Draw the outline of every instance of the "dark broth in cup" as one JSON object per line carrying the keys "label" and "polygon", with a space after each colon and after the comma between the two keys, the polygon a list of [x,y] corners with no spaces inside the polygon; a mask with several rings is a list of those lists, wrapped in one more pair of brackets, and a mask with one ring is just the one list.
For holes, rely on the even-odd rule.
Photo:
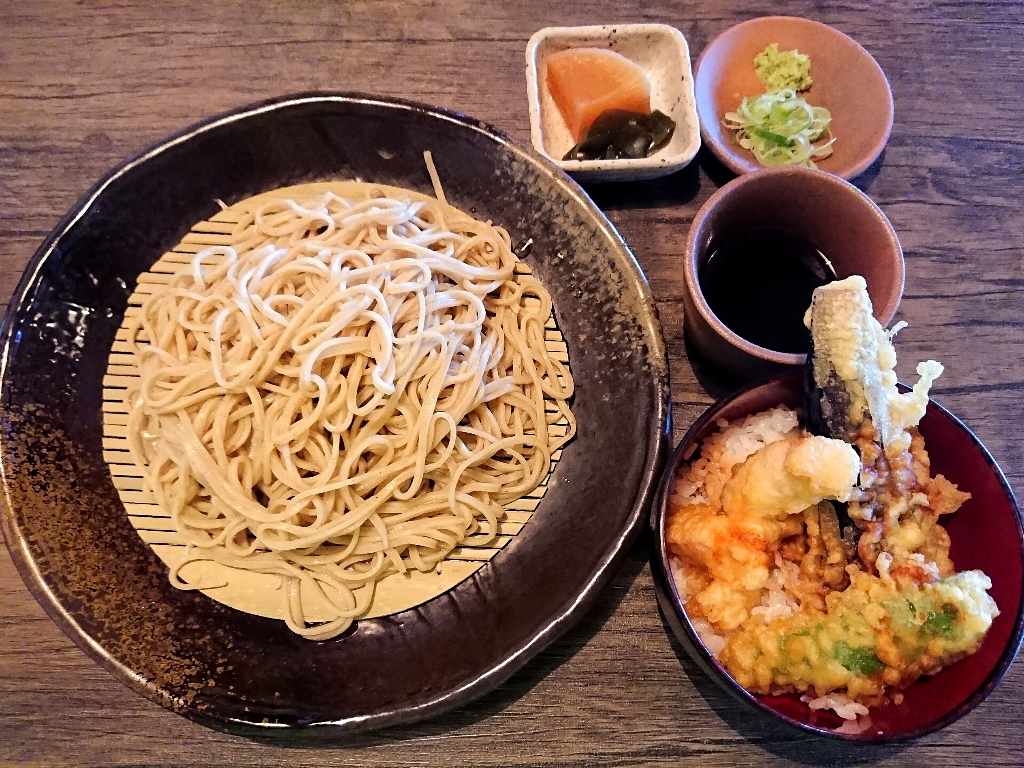
{"label": "dark broth in cup", "polygon": [[836,274],[829,259],[808,240],[799,235],[779,230],[759,229],[716,240],[708,248],[709,256],[699,270],[698,279],[702,293],[711,310],[730,330],[750,342],[777,352],[804,354],[810,351],[811,335],[802,322],[814,289],[836,279]]}

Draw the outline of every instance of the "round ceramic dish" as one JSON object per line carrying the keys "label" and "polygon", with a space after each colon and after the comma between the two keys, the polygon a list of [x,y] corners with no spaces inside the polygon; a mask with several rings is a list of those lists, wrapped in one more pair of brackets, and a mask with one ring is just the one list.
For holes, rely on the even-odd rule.
{"label": "round ceramic dish", "polygon": [[[137,692],[205,725],[249,735],[266,735],[304,728],[298,740],[410,722],[466,703],[505,680],[581,616],[613,573],[642,522],[660,463],[669,418],[667,361],[651,295],[637,264],[614,228],[573,182],[544,159],[479,122],[432,107],[351,95],[309,94],[268,102],[208,121],[169,138],[110,173],[73,208],[32,259],[3,322],[0,385],[4,536],[23,579],[50,615],[73,640]],[[577,437],[567,447],[529,526],[478,572],[452,590],[412,610],[358,622],[354,630],[325,643],[302,640],[280,623],[230,609],[198,593],[177,591],[168,582],[167,568],[132,528],[103,458],[101,407],[108,354],[137,277],[219,207],[270,189],[306,182],[357,178],[432,193],[422,152],[430,149],[450,203],[507,228],[517,249],[533,238],[527,262],[552,296],[576,385]]]}
{"label": "round ceramic dish", "polygon": [[1014,495],[992,456],[964,424],[936,402],[930,401],[920,427],[930,457],[933,474],[941,473],[973,496],[959,511],[941,519],[952,541],[950,555],[958,571],[981,568],[992,580],[991,594],[1001,611],[977,653],[931,676],[920,679],[905,691],[904,703],[871,709],[871,728],[857,734],[835,732],[844,722],[830,711],[813,711],[794,694],[771,696],[751,694],[736,683],[702,643],[687,617],[670,572],[665,532],[668,501],[675,473],[704,438],[718,429],[719,419],[732,420],[782,404],[797,408],[803,405],[803,374],[793,374],[756,384],[711,407],[695,422],[676,449],[663,474],[651,513],[652,565],[658,601],[666,621],[687,652],[710,677],[744,703],[801,730],[852,741],[884,742],[915,738],[942,728],[966,714],[986,697],[1005,674],[1019,649],[1024,631],[1024,594],[1021,589],[1024,572],[1024,526]]}
{"label": "round ceramic dish", "polygon": [[819,22],[793,17],[763,17],[741,23],[727,30],[712,41],[698,59],[695,77],[695,94],[702,138],[709,148],[729,169],[740,175],[762,167],[750,152],[739,146],[722,123],[724,114],[737,108],[744,97],[757,96],[766,90],[754,72],[753,58],[771,43],[778,43],[781,51],[795,49],[810,56],[813,85],[803,96],[813,105],[828,108],[832,116],[832,131],[836,139],[832,155],[816,163],[816,167],[845,179],[855,178],[865,171],[883,151],[892,129],[894,112],[892,94],[884,73],[872,56],[860,45],[843,33]]}

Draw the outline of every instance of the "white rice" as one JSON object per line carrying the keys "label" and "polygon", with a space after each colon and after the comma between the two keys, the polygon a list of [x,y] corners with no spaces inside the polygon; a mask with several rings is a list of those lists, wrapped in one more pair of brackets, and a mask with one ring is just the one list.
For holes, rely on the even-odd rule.
{"label": "white rice", "polygon": [[[678,469],[670,501],[673,506],[684,506],[697,503],[719,504],[722,487],[732,475],[733,468],[766,445],[785,438],[800,429],[798,413],[783,405],[745,418],[732,424],[723,419],[718,422],[719,431],[706,438],[700,446],[702,456]],[[762,598],[760,606],[753,609],[753,613],[762,615],[766,622],[778,617],[787,616],[799,609],[799,605],[786,595],[784,587],[788,579],[798,578],[798,567],[777,557],[776,562],[778,568],[770,575],[769,586]],[[710,623],[703,619],[690,617],[691,624],[706,647],[717,658],[726,645],[727,639],[716,633]],[[689,596],[681,565],[675,557],[670,557],[670,566],[672,577],[684,603]],[[788,573],[785,566],[791,566],[794,572]]]}
{"label": "white rice", "polygon": [[[726,645],[727,641],[725,637],[716,633],[711,625],[706,619],[686,615],[701,641],[713,656],[717,659]],[[689,598],[685,578],[681,569],[681,564],[676,557],[670,556],[669,561],[672,578],[684,604]]]}
{"label": "white rice", "polygon": [[791,616],[800,610],[800,605],[786,593],[785,588],[789,581],[797,581],[799,577],[799,566],[795,563],[783,560],[777,552],[775,558],[776,568],[770,571],[767,583],[767,590],[763,595],[759,605],[751,609],[751,615],[761,615],[764,622],[768,623],[775,619]]}
{"label": "white rice", "polygon": [[[870,716],[863,716],[855,720],[845,720],[842,726],[832,729],[832,733],[852,735],[858,735],[870,729],[873,724]],[[882,730],[877,733],[881,734]]]}
{"label": "white rice", "polygon": [[799,699],[807,704],[813,710],[830,709],[845,720],[854,721],[860,716],[867,715],[869,711],[867,707],[854,701],[842,693],[834,692],[827,695],[813,698],[805,694]]}

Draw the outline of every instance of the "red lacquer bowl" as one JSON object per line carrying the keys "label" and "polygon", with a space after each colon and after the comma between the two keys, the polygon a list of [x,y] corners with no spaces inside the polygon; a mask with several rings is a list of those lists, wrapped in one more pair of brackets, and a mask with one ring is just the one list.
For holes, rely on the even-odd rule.
{"label": "red lacquer bowl", "polygon": [[719,419],[732,420],[782,404],[795,408],[803,405],[803,375],[793,374],[756,384],[711,407],[687,432],[666,467],[651,513],[652,549],[651,561],[659,603],[669,626],[695,662],[720,685],[745,702],[804,731],[854,741],[885,742],[915,738],[942,728],[966,714],[989,694],[1008,669],[1020,647],[1024,630],[1024,524],[1012,490],[992,456],[973,433],[946,409],[931,400],[920,427],[931,461],[932,474],[942,474],[973,496],[958,511],[941,519],[951,538],[951,557],[958,571],[981,569],[993,580],[990,593],[1001,611],[977,653],[929,677],[922,678],[904,691],[903,703],[871,709],[869,728],[857,734],[835,732],[844,722],[831,711],[813,711],[795,695],[765,696],[751,694],[739,686],[703,645],[686,616],[670,574],[665,536],[665,522],[673,477],[693,447],[717,429]]}

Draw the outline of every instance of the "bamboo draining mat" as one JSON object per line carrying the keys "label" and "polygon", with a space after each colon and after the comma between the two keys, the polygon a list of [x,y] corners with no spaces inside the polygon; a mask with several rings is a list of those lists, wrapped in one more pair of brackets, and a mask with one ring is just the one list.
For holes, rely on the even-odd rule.
{"label": "bamboo draining mat", "polygon": [[[244,200],[195,225],[178,246],[161,257],[148,271],[141,274],[110,353],[103,391],[104,457],[133,527],[164,563],[175,566],[185,556],[185,543],[174,527],[169,516],[157,506],[151,490],[145,486],[142,469],[131,461],[126,437],[128,414],[125,396],[128,387],[139,378],[136,364],[127,342],[127,324],[136,316],[143,301],[159,286],[167,284],[174,274],[189,267],[194,254],[209,246],[231,244],[231,231],[243,214],[265,203],[271,197],[311,198],[329,189],[343,195],[352,193],[350,183],[321,183],[285,188]],[[484,534],[472,535],[465,544],[455,549],[434,571],[390,575],[377,583],[374,599],[365,618],[387,615],[412,608],[449,591],[483,567],[523,529],[540,503],[562,452],[557,450],[552,453],[551,471],[539,487],[528,495],[508,504],[496,538],[488,540]],[[180,572],[181,578],[215,600],[236,609],[271,618],[283,619],[280,576],[243,571],[206,560],[187,564]],[[547,322],[545,340],[548,351],[568,366],[566,343],[552,316]],[[326,620],[329,616],[317,598],[302,592],[303,605],[309,621]],[[552,440],[565,435],[569,423],[563,418],[549,427]],[[530,267],[520,260],[515,272],[529,275]],[[558,409],[550,403],[549,414]]]}

